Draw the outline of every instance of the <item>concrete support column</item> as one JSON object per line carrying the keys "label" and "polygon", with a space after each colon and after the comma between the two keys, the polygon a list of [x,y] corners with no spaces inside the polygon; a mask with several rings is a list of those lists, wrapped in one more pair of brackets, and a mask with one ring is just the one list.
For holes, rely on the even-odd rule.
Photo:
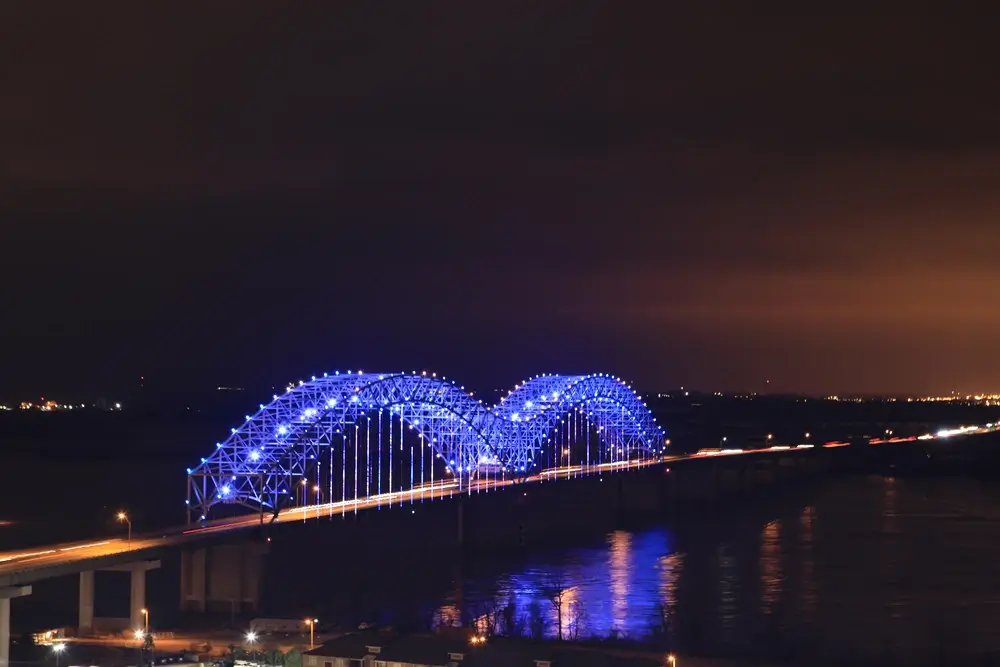
{"label": "concrete support column", "polygon": [[130,629],[134,630],[144,628],[145,620],[142,610],[146,608],[146,574],[149,570],[160,569],[161,561],[140,561],[110,568],[106,571],[126,571],[130,573],[131,579],[130,604]]}
{"label": "concrete support column", "polygon": [[85,634],[91,632],[93,628],[94,616],[95,572],[93,571],[80,572],[79,591],[79,612],[78,629],[81,634]]}
{"label": "concrete support column", "polygon": [[181,555],[181,587],[180,604],[182,610],[202,613],[206,612],[206,584],[207,562],[207,549],[203,547],[193,551],[184,551]]}
{"label": "concrete support column", "polygon": [[142,610],[146,608],[146,569],[140,566],[132,569],[131,574],[130,601],[130,623],[132,629],[140,629],[144,627],[145,621]]}
{"label": "concrete support column", "polygon": [[21,587],[0,589],[0,667],[9,667],[11,602],[12,598],[30,595],[32,590],[30,586],[25,586]]}

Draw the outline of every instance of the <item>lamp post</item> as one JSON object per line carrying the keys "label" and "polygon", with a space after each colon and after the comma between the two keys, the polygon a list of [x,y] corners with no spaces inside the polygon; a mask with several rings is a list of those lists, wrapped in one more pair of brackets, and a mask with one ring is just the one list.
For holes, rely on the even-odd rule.
{"label": "lamp post", "polygon": [[131,537],[132,525],[129,517],[126,512],[120,511],[117,515],[117,519],[121,522],[125,522],[127,525],[127,538],[129,550],[131,547]]}
{"label": "lamp post", "polygon": [[65,643],[60,642],[53,644],[52,648],[55,658],[56,667],[58,667],[60,655],[64,652],[66,647]]}
{"label": "lamp post", "polygon": [[251,660],[256,661],[256,650],[255,648],[257,640],[257,633],[251,630],[246,633],[245,638],[245,642],[250,648],[250,654]]}
{"label": "lamp post", "polygon": [[315,627],[317,622],[318,624],[318,619],[312,618],[308,618],[310,619],[305,619],[305,623],[309,626],[310,632],[310,651],[315,647]]}
{"label": "lamp post", "polygon": [[144,633],[147,634],[149,633],[149,613],[148,609],[144,608],[140,610],[140,611],[144,618]]}
{"label": "lamp post", "polygon": [[676,667],[677,662],[676,657],[674,654],[669,654],[667,657],[667,661],[668,667]]}

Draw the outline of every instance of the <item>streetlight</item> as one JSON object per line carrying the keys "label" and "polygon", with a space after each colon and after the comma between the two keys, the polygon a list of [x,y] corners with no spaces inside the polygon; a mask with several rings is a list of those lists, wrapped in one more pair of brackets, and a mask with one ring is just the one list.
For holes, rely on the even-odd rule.
{"label": "streetlight", "polygon": [[254,630],[249,630],[245,635],[245,643],[250,646],[250,652],[251,658],[253,661],[256,657],[255,647],[257,640],[257,634]]}
{"label": "streetlight", "polygon": [[308,618],[310,619],[305,619],[305,623],[309,626],[310,630],[310,651],[315,647],[314,636],[315,638],[315,627],[319,620],[314,618]]}
{"label": "streetlight", "polygon": [[58,667],[60,655],[65,651],[66,647],[65,643],[60,642],[53,644],[52,649],[55,656],[56,667]]}
{"label": "streetlight", "polygon": [[149,633],[149,613],[148,609],[144,608],[139,611],[144,617],[144,633],[147,634]]}
{"label": "streetlight", "polygon": [[126,512],[120,511],[117,515],[118,521],[126,523],[128,528],[128,547],[131,548],[131,537],[132,525],[129,517]]}
{"label": "streetlight", "polygon": [[676,656],[673,654],[669,654],[667,657],[667,662],[669,666],[670,667],[676,667],[677,659],[676,661]]}

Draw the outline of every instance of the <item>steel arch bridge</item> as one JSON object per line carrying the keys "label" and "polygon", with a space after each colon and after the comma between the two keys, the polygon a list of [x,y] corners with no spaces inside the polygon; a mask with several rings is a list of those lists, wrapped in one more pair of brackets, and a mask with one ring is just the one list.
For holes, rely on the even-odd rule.
{"label": "steel arch bridge", "polygon": [[309,505],[312,491],[317,505],[340,498],[344,504],[401,493],[445,485],[464,490],[484,480],[516,480],[558,469],[582,474],[633,461],[654,459],[664,451],[664,433],[636,392],[621,379],[607,374],[536,376],[517,386],[491,408],[456,383],[429,373],[347,373],[328,374],[290,385],[251,415],[194,468],[188,470],[188,518],[204,519],[216,505],[239,505],[258,511],[276,511],[294,504]]}

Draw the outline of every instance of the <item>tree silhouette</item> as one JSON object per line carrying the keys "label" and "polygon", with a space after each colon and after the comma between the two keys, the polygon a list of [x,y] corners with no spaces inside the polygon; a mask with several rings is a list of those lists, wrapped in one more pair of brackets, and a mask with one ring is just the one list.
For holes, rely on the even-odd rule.
{"label": "tree silhouette", "polygon": [[557,613],[558,639],[563,641],[563,622],[564,606],[567,594],[570,588],[566,574],[561,569],[549,575],[543,587],[542,592],[554,607]]}

